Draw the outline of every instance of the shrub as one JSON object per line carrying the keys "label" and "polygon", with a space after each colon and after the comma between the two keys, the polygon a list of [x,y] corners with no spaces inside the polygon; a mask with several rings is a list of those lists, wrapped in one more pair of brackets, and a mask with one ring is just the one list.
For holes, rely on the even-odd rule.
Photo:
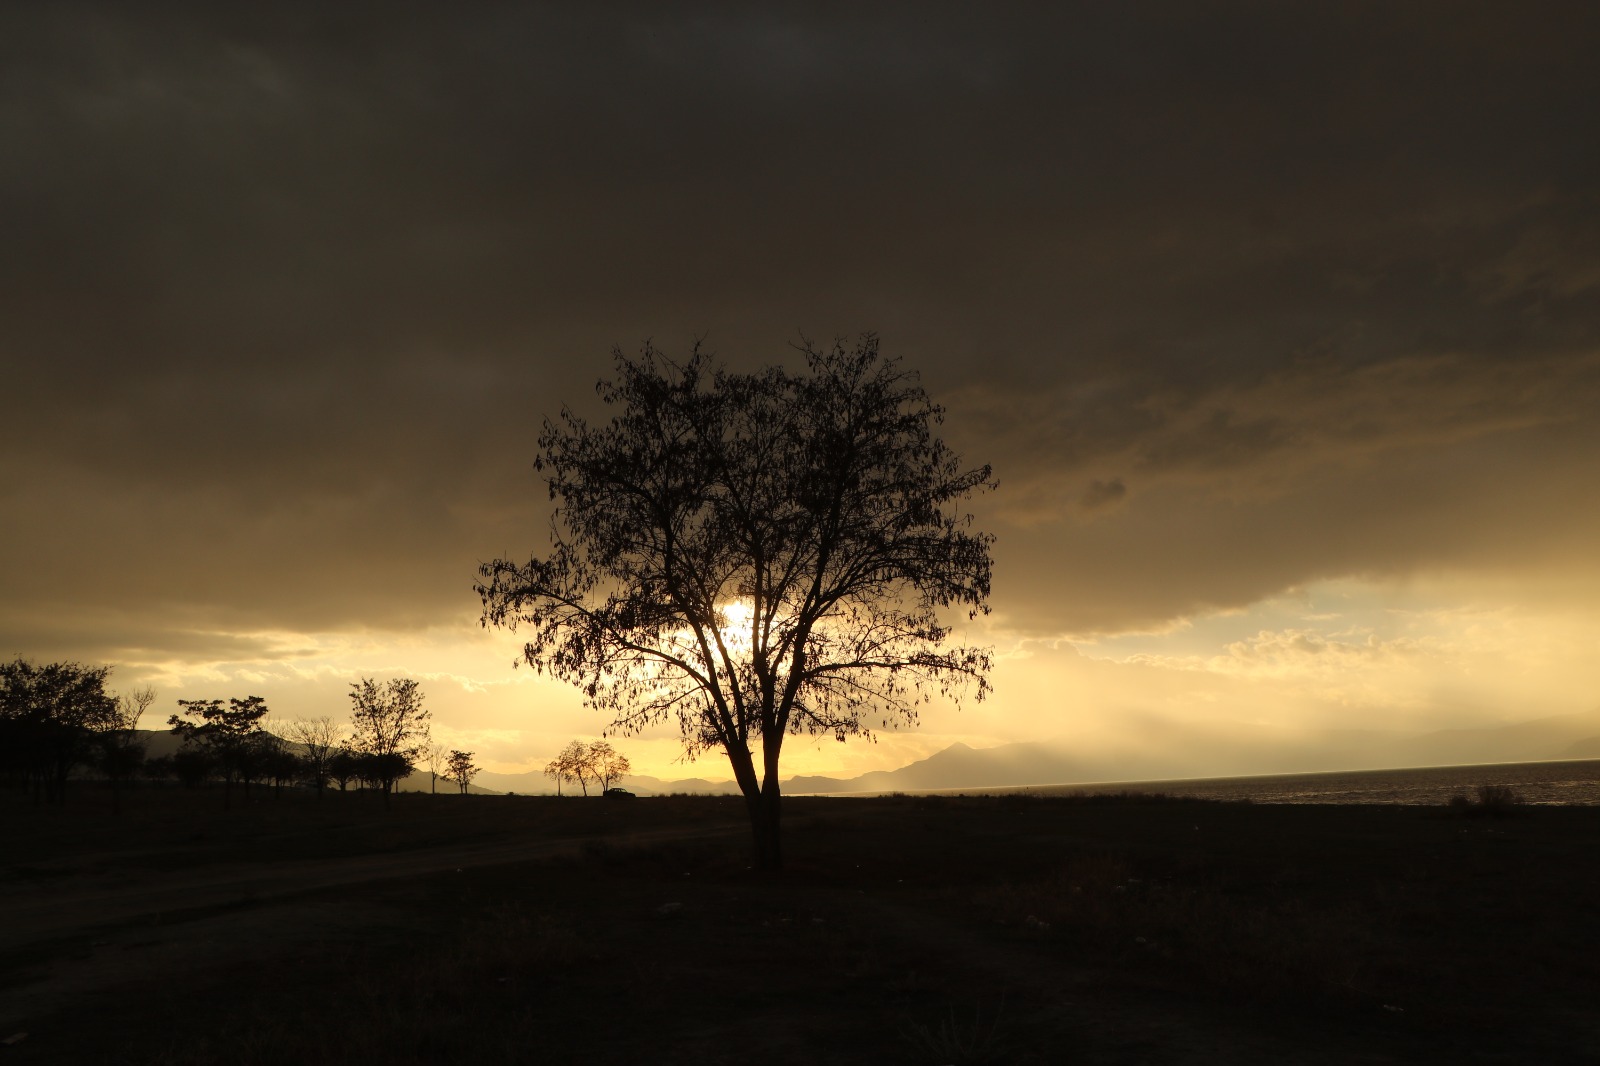
{"label": "shrub", "polygon": [[1475,797],[1464,793],[1458,793],[1449,800],[1448,807],[1451,813],[1469,817],[1494,816],[1505,816],[1517,813],[1525,806],[1525,799],[1510,786],[1484,783],[1477,787]]}

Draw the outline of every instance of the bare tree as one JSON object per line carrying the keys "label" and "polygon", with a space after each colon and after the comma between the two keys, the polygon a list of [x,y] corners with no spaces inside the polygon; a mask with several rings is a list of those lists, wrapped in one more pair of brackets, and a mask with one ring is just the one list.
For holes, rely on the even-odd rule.
{"label": "bare tree", "polygon": [[568,410],[543,426],[536,463],[555,502],[549,554],[521,563],[499,559],[480,568],[483,624],[528,630],[522,661],[579,687],[625,736],[662,721],[677,721],[689,756],[720,747],[745,798],[760,867],[781,866],[779,756],[789,734],[867,735],[870,723],[915,723],[918,707],[936,691],[956,699],[971,686],[981,700],[987,689],[989,650],[952,644],[947,612],[987,613],[993,537],[975,531],[959,504],[992,484],[989,467],[968,468],[933,432],[943,416],[910,372],[880,355],[876,337],[866,334],[855,346],[802,347],[808,371],[736,374],[719,367],[698,348],[680,365],[648,345],[637,359],[616,352],[616,377],[599,384],[600,397],[617,412],[608,423],[593,426]]}
{"label": "bare tree", "polygon": [[147,685],[135,688],[117,697],[115,719],[100,735],[101,753],[101,767],[112,786],[114,812],[120,812],[122,785],[136,774],[145,760],[146,745],[138,730],[138,723],[156,699],[156,691]]}
{"label": "bare tree", "polygon": [[602,793],[612,787],[613,782],[631,771],[631,765],[626,756],[619,752],[608,742],[602,740],[589,744],[588,755],[595,775],[598,780]]}
{"label": "bare tree", "polygon": [[301,746],[303,750],[303,764],[320,798],[330,777],[330,762],[342,745],[345,737],[345,727],[330,716],[322,716],[314,719],[297,719],[283,724],[281,728],[285,738]]}
{"label": "bare tree", "polygon": [[382,685],[370,678],[351,684],[353,738],[352,747],[357,753],[375,757],[368,761],[387,802],[397,780],[409,772],[424,744],[430,739],[428,725],[431,713],[423,707],[419,682],[412,679],[394,679]]}
{"label": "bare tree", "polygon": [[461,794],[468,794],[468,790],[471,780],[479,772],[479,768],[471,762],[474,753],[454,750],[449,753],[447,764],[447,776],[459,786]]}
{"label": "bare tree", "polygon": [[436,794],[436,786],[438,778],[445,774],[448,766],[447,751],[441,743],[431,740],[422,748],[422,759],[430,775],[430,794]]}
{"label": "bare tree", "polygon": [[546,764],[543,771],[544,775],[551,778],[556,783],[558,798],[562,795],[562,782],[573,780],[568,768],[559,756]]}

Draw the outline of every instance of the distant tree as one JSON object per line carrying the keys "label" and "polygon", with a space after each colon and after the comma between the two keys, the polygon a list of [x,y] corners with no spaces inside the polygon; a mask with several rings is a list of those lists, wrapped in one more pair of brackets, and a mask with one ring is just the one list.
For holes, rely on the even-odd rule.
{"label": "distant tree", "polygon": [[579,782],[584,796],[588,795],[587,788],[588,782],[595,776],[589,746],[580,740],[573,740],[558,754],[556,762],[566,780]]}
{"label": "distant tree", "polygon": [[347,748],[341,747],[331,755],[328,764],[329,779],[336,783],[339,791],[344,792],[352,780],[359,780],[359,757]]}
{"label": "distant tree", "polygon": [[147,685],[133,689],[117,698],[115,721],[100,732],[100,766],[112,786],[114,810],[120,811],[122,785],[138,773],[145,758],[146,746],[138,731],[138,723],[156,699],[155,689]]}
{"label": "distant tree", "polygon": [[450,752],[447,764],[447,776],[459,786],[461,794],[466,795],[472,778],[479,772],[479,768],[471,762],[474,753],[454,750]]}
{"label": "distant tree", "polygon": [[294,782],[305,775],[306,765],[304,759],[291,750],[290,743],[274,732],[264,731],[257,740],[254,761],[258,778],[272,785],[274,799],[280,798],[283,785]]}
{"label": "distant tree", "polygon": [[243,699],[233,698],[225,702],[219,699],[177,701],[183,712],[169,717],[168,723],[173,733],[182,738],[185,747],[203,751],[210,756],[213,769],[224,778],[224,809],[231,806],[232,785],[236,779],[242,781],[247,795],[251,781],[259,775],[261,758],[264,751],[262,722],[269,712],[263,697],[251,696]]}
{"label": "distant tree", "polygon": [[58,662],[38,665],[21,657],[0,665],[0,773],[15,784],[31,788],[36,801],[64,802],[66,783],[74,768],[90,759],[97,749],[97,737],[120,724],[117,700],[104,690],[110,667],[93,667],[74,662]]}
{"label": "distant tree", "polygon": [[556,784],[558,797],[562,795],[562,783],[573,779],[562,761],[559,757],[552,760],[545,765],[543,772],[544,776],[550,777]]}
{"label": "distant tree", "polygon": [[479,568],[483,624],[528,630],[522,661],[578,687],[624,736],[664,721],[678,723],[688,755],[721,749],[744,796],[759,867],[780,867],[780,754],[788,735],[868,736],[870,723],[915,723],[919,706],[936,691],[957,698],[970,687],[983,699],[991,657],[987,649],[951,645],[947,612],[987,613],[992,537],[974,530],[962,502],[993,485],[988,466],[968,468],[934,433],[943,415],[910,372],[882,356],[870,333],[854,345],[802,346],[807,371],[729,372],[698,348],[680,365],[648,345],[637,359],[616,352],[615,377],[597,386],[615,416],[595,425],[568,411],[543,425],[535,467],[546,474],[553,509],[549,554],[526,561],[496,560]]}
{"label": "distant tree", "polygon": [[436,794],[436,786],[438,778],[446,773],[447,765],[447,752],[443,745],[435,741],[430,740],[424,747],[422,751],[423,761],[430,775],[430,794]]}
{"label": "distant tree", "polygon": [[173,773],[184,787],[192,789],[197,788],[213,777],[218,768],[218,760],[213,752],[203,747],[185,747],[168,757]]}
{"label": "distant tree", "polygon": [[396,781],[410,772],[418,755],[429,738],[428,721],[432,714],[423,707],[419,682],[412,679],[394,679],[382,685],[369,677],[351,685],[353,735],[351,745],[357,753],[380,757],[379,761],[368,763],[383,774],[377,783],[382,788],[386,803]]}
{"label": "distant tree", "polygon": [[608,742],[601,740],[590,744],[588,750],[589,759],[602,792],[612,787],[613,782],[632,771],[627,757],[619,752]]}
{"label": "distant tree", "polygon": [[382,792],[386,805],[394,783],[411,771],[411,766],[405,756],[397,754],[380,754],[362,751],[354,756],[355,777],[361,782],[362,788]]}
{"label": "distant tree", "polygon": [[307,780],[311,782],[320,797],[330,776],[330,763],[343,741],[344,727],[329,715],[313,719],[297,719],[282,725],[282,736],[303,748],[301,760]]}
{"label": "distant tree", "polygon": [[170,755],[144,759],[139,771],[147,781],[158,782],[170,780],[175,776],[174,758]]}

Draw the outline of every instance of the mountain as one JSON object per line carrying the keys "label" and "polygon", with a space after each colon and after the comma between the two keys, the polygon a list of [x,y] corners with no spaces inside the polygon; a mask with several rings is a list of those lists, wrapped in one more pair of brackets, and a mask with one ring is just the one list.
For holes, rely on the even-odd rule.
{"label": "mountain", "polygon": [[927,758],[893,771],[877,771],[845,779],[822,776],[797,776],[783,786],[790,794],[905,791],[1107,782],[1159,781],[1195,777],[1221,777],[1345,770],[1591,758],[1600,756],[1600,715],[1582,714],[1547,718],[1501,726],[1407,734],[1359,730],[1328,730],[1289,739],[1269,730],[1153,725],[1117,749],[1083,754],[1060,742],[1023,742],[981,749],[958,743]]}
{"label": "mountain", "polygon": [[[791,776],[782,786],[788,794],[912,791],[1105,782],[1128,782],[1344,770],[1592,758],[1600,757],[1600,712],[1541,718],[1499,726],[1406,733],[1371,730],[1325,730],[1301,734],[1274,727],[1205,724],[1188,725],[1152,720],[1128,722],[1120,745],[1086,750],[1066,741],[1027,741],[979,749],[960,742],[898,769],[842,778],[817,775]],[[699,778],[667,780],[645,775],[628,775],[616,783],[640,795],[738,793],[734,781]],[[480,772],[470,790],[475,793],[552,794],[552,782],[539,771],[507,774]],[[169,731],[143,731],[152,756],[172,753],[179,742]],[[430,775],[420,770],[399,783],[403,791],[429,791]],[[440,792],[456,788],[441,780]]]}

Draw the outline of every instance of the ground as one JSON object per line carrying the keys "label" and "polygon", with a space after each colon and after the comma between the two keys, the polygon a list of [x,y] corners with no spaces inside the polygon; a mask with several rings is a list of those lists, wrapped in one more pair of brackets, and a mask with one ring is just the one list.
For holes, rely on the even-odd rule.
{"label": "ground", "polygon": [[1492,819],[1439,808],[1259,806],[1140,797],[797,799],[786,804],[788,869],[777,875],[751,870],[741,804],[726,798],[648,798],[622,805],[595,799],[404,795],[386,808],[375,795],[261,795],[228,812],[214,793],[144,789],[118,814],[86,783],[59,809],[30,807],[23,796],[0,794],[7,852],[0,864],[0,1037],[0,1063],[548,1062],[625,1063],[1254,1063],[1575,1062],[1600,1060],[1600,905],[1600,808],[1536,808]]}

